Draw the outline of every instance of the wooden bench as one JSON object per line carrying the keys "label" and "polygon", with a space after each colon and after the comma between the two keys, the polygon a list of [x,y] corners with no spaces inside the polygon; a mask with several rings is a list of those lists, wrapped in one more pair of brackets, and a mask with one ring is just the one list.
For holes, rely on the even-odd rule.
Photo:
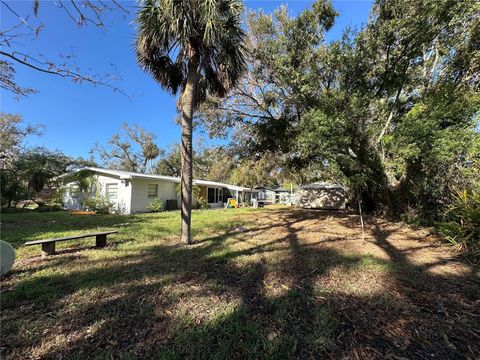
{"label": "wooden bench", "polygon": [[55,254],[55,243],[58,242],[91,237],[96,237],[96,247],[105,247],[106,243],[107,235],[118,233],[118,231],[104,231],[106,232],[91,233],[87,234],[77,235],[66,237],[49,239],[39,240],[30,241],[25,243],[25,246],[28,246],[42,244],[42,256],[46,256]]}

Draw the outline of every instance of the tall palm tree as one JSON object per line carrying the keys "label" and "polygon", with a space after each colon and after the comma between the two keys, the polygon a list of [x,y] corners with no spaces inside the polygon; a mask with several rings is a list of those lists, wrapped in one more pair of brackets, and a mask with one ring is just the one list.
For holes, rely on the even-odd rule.
{"label": "tall palm tree", "polygon": [[181,146],[182,171],[181,182],[181,240],[191,244],[190,230],[192,199],[192,130],[192,120],[195,108],[209,95],[223,97],[235,84],[246,68],[245,52],[246,54],[245,40],[246,36],[240,22],[244,6],[240,0],[141,0],[137,16],[138,32],[136,40],[136,49],[137,61],[143,69],[150,73],[163,88],[174,94],[180,93],[177,106],[181,114],[182,137]]}

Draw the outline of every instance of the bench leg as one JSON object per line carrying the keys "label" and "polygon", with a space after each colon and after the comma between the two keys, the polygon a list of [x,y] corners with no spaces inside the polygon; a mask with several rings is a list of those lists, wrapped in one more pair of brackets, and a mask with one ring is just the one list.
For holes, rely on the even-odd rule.
{"label": "bench leg", "polygon": [[106,243],[107,235],[97,235],[96,238],[96,247],[105,247],[106,245]]}
{"label": "bench leg", "polygon": [[55,242],[49,242],[51,243],[46,243],[42,244],[42,256],[44,257],[55,254]]}

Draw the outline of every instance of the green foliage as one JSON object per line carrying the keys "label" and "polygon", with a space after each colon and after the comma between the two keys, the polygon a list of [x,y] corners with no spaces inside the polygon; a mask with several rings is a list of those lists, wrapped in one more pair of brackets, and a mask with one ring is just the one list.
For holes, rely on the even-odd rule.
{"label": "green foliage", "polygon": [[47,200],[45,204],[46,208],[47,208],[52,211],[57,211],[62,210],[63,206],[63,196],[65,191],[66,190],[59,185],[58,183],[54,189],[52,189],[52,192],[50,196]]}
{"label": "green foliage", "polygon": [[197,64],[198,88],[193,100],[194,105],[198,105],[210,94],[222,96],[233,86],[245,69],[246,46],[244,42],[245,34],[240,23],[243,6],[242,2],[235,0],[223,0],[212,3],[208,1],[186,1],[182,2],[162,0],[158,1],[150,0],[141,0],[137,16],[138,32],[136,42],[136,49],[137,61],[142,68],[150,73],[161,86],[174,94],[179,90],[184,91],[187,80],[189,64],[193,61]]}
{"label": "green foliage", "polygon": [[453,2],[427,0],[376,0],[373,5],[369,22],[356,32],[347,30],[340,40],[330,43],[323,42],[323,33],[329,28],[335,14],[320,0],[296,18],[290,18],[283,7],[272,15],[260,13],[250,14],[247,22],[252,46],[251,71],[230,98],[222,102],[212,101],[213,110],[205,109],[203,117],[210,129],[229,129],[234,123],[239,130],[235,140],[241,139],[248,154],[257,158],[267,154],[292,172],[303,173],[302,181],[320,178],[334,178],[338,181],[350,183],[365,207],[401,214],[412,208],[421,216],[439,220],[452,201],[451,188],[469,188],[477,181],[474,174],[479,172],[479,149],[478,118],[480,105],[478,67],[480,52],[478,44],[478,2],[467,0]]}
{"label": "green foliage", "polygon": [[193,170],[194,178],[226,183],[229,179],[231,172],[235,165],[235,160],[232,152],[222,147],[213,147],[211,148],[200,146],[194,151],[194,168]]}
{"label": "green foliage", "polygon": [[196,197],[197,201],[198,208],[203,210],[205,209],[209,209],[210,207],[206,198],[201,196]]}
{"label": "green foliage", "polygon": [[81,171],[73,174],[72,178],[73,182],[77,184],[77,188],[75,190],[75,195],[84,197],[85,198],[94,198],[100,196],[100,185],[95,177],[91,171]]}
{"label": "green foliage", "polygon": [[[222,182],[227,182],[231,171],[235,165],[233,157],[228,151],[220,147],[208,147],[198,146],[194,148],[193,163],[193,178]],[[156,165],[156,172],[161,175],[181,177],[181,150],[179,144],[175,144],[170,151],[162,155]]]}
{"label": "green foliage", "polygon": [[114,212],[114,203],[109,199],[107,195],[102,194],[100,184],[95,175],[93,175],[91,171],[80,171],[73,175],[72,179],[77,185],[76,191],[78,191],[78,195],[83,199],[83,208],[88,211],[94,211],[100,214],[109,214]]}
{"label": "green foliage", "polygon": [[15,163],[15,165],[20,171],[23,178],[27,181],[27,185],[34,193],[38,193],[47,186],[52,178],[67,171],[67,169],[74,161],[74,160],[60,152],[56,151],[51,151],[47,149],[37,147],[22,152]]}
{"label": "green foliage", "polygon": [[42,127],[38,125],[34,126],[23,124],[23,117],[20,115],[0,112],[0,134],[3,134],[0,138],[0,154],[2,154],[2,162],[8,162],[8,159],[14,156],[21,148],[25,138],[30,135],[42,135]]}
{"label": "green foliage", "polygon": [[208,209],[209,207],[207,199],[201,195],[201,187],[199,186],[193,186],[192,189],[192,196],[197,202],[197,208],[200,209]]}
{"label": "green foliage", "polygon": [[21,177],[17,172],[10,170],[0,169],[0,198],[2,207],[11,207],[15,202],[26,199],[30,197],[30,193],[27,188],[22,182],[23,179]]}
{"label": "green foliage", "polygon": [[94,196],[85,197],[83,204],[85,210],[89,211],[93,211],[99,214],[108,214],[112,213],[114,205],[111,201],[109,201],[108,197],[99,194],[95,194]]}
{"label": "green foliage", "polygon": [[193,155],[192,145],[193,131],[193,117],[196,109],[209,96],[224,97],[236,84],[246,69],[246,52],[245,33],[241,24],[243,3],[239,0],[193,1],[141,0],[139,4],[136,20],[138,29],[135,46],[137,61],[141,68],[148,72],[162,87],[173,94],[180,93],[178,105],[180,111],[182,130],[182,177],[186,185],[184,189],[188,194],[182,194],[182,209],[186,211],[182,229],[182,240],[191,244],[191,203]]}
{"label": "green foliage", "polygon": [[201,187],[197,185],[196,185],[192,187],[192,195],[194,199],[198,199],[200,197],[201,193]]}
{"label": "green foliage", "polygon": [[158,198],[153,200],[145,207],[148,209],[152,211],[153,212],[160,212],[164,211],[164,207],[162,198]]}
{"label": "green foliage", "polygon": [[[208,209],[209,207],[207,200],[202,196],[201,195],[201,186],[195,184],[192,188],[192,197],[197,203],[197,208],[200,209]],[[176,191],[179,196],[181,196],[181,185],[179,182],[176,187]]]}
{"label": "green foliage", "polygon": [[197,202],[197,208],[200,209],[208,209],[209,207],[207,199],[201,195],[201,187],[197,185],[192,187],[192,196]]}
{"label": "green foliage", "polygon": [[53,185],[52,179],[70,169],[91,164],[81,158],[74,159],[58,151],[52,151],[42,147],[36,147],[30,148],[25,145],[25,137],[29,135],[40,135],[40,127],[24,126],[21,116],[1,113],[0,118],[0,129],[2,133],[2,139],[0,139],[1,171],[0,169],[1,183],[1,207],[10,207],[23,200],[35,200],[40,205],[46,205],[50,199],[43,199],[42,190]]}
{"label": "green foliage", "polygon": [[244,159],[232,172],[230,176],[229,182],[236,185],[240,185],[251,188],[258,186],[264,186],[277,187],[279,186],[278,177],[276,173],[278,169],[275,158],[267,154],[259,159]]}
{"label": "green foliage", "polygon": [[179,144],[175,144],[168,153],[164,153],[157,162],[155,170],[158,174],[166,176],[170,176],[179,177],[181,176],[181,150]]}
{"label": "green foliage", "polygon": [[91,172],[85,171],[81,171],[74,175],[75,182],[77,183],[79,191],[89,193],[93,193],[97,190],[93,188],[97,186],[97,184],[95,179],[93,177]]}
{"label": "green foliage", "polygon": [[457,247],[460,250],[469,250],[480,255],[480,192],[475,190],[471,191],[464,190],[455,194],[454,201],[449,208],[447,214],[447,222],[439,223],[437,225],[439,231],[442,236]]}
{"label": "green foliage", "polygon": [[123,133],[114,134],[108,141],[108,146],[104,147],[96,144],[91,151],[92,154],[98,153],[105,167],[135,172],[142,172],[153,171],[152,162],[161,155],[161,151],[155,143],[155,135],[152,133],[137,125],[129,126],[126,122],[122,126]]}

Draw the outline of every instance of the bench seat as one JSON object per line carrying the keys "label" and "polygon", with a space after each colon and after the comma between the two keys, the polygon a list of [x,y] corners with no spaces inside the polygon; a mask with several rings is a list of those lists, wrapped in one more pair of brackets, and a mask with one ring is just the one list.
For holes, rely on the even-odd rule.
{"label": "bench seat", "polygon": [[106,241],[107,235],[118,233],[118,231],[112,230],[113,231],[108,231],[93,233],[83,234],[64,237],[58,238],[46,239],[29,241],[24,244],[26,246],[37,245],[42,244],[42,256],[46,256],[55,254],[55,243],[57,242],[66,241],[91,237],[96,237],[96,247],[102,247],[106,246]]}

